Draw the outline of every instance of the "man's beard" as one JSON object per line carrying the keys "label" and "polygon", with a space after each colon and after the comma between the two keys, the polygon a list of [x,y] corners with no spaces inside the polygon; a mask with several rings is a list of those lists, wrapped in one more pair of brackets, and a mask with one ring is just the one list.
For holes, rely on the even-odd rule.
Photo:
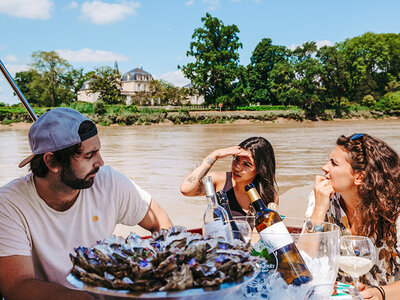
{"label": "man's beard", "polygon": [[98,172],[99,168],[100,167],[96,168],[85,176],[83,179],[77,178],[77,177],[71,167],[71,165],[67,165],[67,166],[62,168],[60,175],[60,178],[63,183],[73,189],[85,189],[89,188],[93,185],[94,179],[94,177],[88,178],[89,176]]}

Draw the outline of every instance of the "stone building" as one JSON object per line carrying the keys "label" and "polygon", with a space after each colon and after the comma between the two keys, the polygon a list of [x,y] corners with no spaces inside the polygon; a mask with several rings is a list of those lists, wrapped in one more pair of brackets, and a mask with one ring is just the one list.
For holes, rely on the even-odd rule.
{"label": "stone building", "polygon": [[[121,80],[121,94],[126,97],[126,103],[129,104],[131,103],[131,97],[137,93],[150,91],[150,83],[153,79],[152,75],[141,68],[136,68],[122,75]],[[78,91],[77,96],[77,101],[89,102],[93,103],[97,101],[99,94],[98,92],[90,93],[90,79],[83,84],[82,88]]]}
{"label": "stone building", "polygon": [[[123,74],[120,81],[121,87],[121,94],[126,97],[126,104],[131,104],[134,95],[140,93],[145,93],[150,92],[150,83],[153,79],[153,76],[147,72],[141,67],[133,69],[128,72]],[[82,88],[78,91],[77,96],[77,101],[89,102],[94,103],[99,98],[100,92],[90,93],[90,79],[83,84]],[[188,104],[199,105],[204,103],[204,96],[200,95],[194,91],[192,95],[187,96],[186,100]],[[153,99],[151,99],[151,105],[157,104]],[[186,88],[190,88],[193,86],[189,84],[184,87]],[[115,62],[115,69],[118,70],[118,66]]]}

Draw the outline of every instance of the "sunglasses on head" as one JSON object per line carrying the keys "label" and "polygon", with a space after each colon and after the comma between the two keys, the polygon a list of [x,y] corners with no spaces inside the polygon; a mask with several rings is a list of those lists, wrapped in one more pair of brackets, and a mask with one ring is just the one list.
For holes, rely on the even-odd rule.
{"label": "sunglasses on head", "polygon": [[364,135],[361,133],[356,133],[355,135],[354,133],[352,137],[350,137],[350,140],[353,140],[362,139]]}

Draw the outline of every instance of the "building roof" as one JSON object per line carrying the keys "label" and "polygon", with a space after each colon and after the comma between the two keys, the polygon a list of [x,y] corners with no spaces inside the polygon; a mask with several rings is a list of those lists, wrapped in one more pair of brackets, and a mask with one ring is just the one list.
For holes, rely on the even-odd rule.
{"label": "building roof", "polygon": [[152,75],[149,73],[143,70],[143,68],[136,68],[122,75],[121,81],[129,81],[136,80],[137,75],[144,75],[148,76],[152,78]]}

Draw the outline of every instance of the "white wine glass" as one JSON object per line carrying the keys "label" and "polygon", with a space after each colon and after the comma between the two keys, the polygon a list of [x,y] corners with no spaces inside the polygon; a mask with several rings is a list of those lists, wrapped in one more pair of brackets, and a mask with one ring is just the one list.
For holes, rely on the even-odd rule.
{"label": "white wine glass", "polygon": [[232,219],[235,223],[237,227],[239,232],[243,237],[246,243],[247,243],[251,240],[253,228],[254,228],[255,218],[254,216],[234,216]]}
{"label": "white wine glass", "polygon": [[[337,299],[343,299],[362,300],[363,298],[360,293],[355,287],[346,284],[336,283],[334,284],[325,284],[315,285],[310,288],[307,293],[304,300],[324,300],[335,299],[337,296]],[[331,298],[332,295],[335,298]]]}
{"label": "white wine glass", "polygon": [[371,240],[368,237],[348,235],[349,236],[342,236],[340,239],[340,250],[339,265],[340,269],[351,276],[354,282],[355,289],[358,289],[358,282],[359,276],[366,274],[372,267],[375,263],[376,253],[375,247]]}

